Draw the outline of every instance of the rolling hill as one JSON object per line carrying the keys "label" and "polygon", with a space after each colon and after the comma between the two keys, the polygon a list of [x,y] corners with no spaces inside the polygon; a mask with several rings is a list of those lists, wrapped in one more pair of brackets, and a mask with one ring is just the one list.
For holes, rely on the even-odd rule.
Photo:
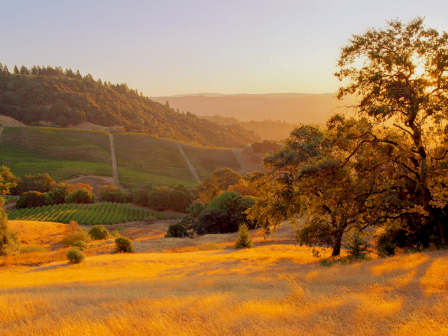
{"label": "rolling hill", "polygon": [[[37,127],[5,127],[0,137],[0,164],[9,167],[12,173],[20,177],[42,173],[48,173],[57,181],[70,179],[85,175],[89,179],[91,175],[107,177],[109,182],[102,184],[111,184],[113,174],[109,135],[104,131],[94,131],[35,126]],[[214,169],[228,167],[244,173],[249,170],[261,169],[261,157],[253,155],[256,165],[252,166],[240,165],[234,151],[228,148],[215,148],[196,146],[175,141],[137,133],[120,132],[112,134],[118,171],[118,179],[121,186],[130,189],[138,188],[149,185],[157,186],[161,185],[174,186],[181,183],[189,187],[196,186],[197,182],[180,150],[180,146],[201,179],[208,177]],[[75,181],[89,183],[90,181]]]}
{"label": "rolling hill", "polygon": [[236,125],[224,126],[202,119],[191,113],[179,113],[167,105],[163,105],[144,96],[136,90],[131,89],[125,84],[113,84],[99,80],[94,80],[90,74],[82,76],[79,71],[75,72],[70,69],[63,70],[59,67],[39,67],[33,66],[30,70],[23,66],[14,73],[10,73],[7,69],[0,64],[0,115],[11,117],[27,125],[38,125],[43,122],[67,128],[68,124],[76,125],[85,121],[107,127],[116,126],[129,132],[138,132],[161,138],[165,138],[207,146],[224,147],[235,147],[254,142],[260,138],[253,133]]}

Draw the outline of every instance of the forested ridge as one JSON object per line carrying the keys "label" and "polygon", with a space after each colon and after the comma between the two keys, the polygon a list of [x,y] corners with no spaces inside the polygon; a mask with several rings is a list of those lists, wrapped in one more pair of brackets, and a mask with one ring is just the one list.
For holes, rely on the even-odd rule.
{"label": "forested ridge", "polygon": [[79,71],[64,70],[60,67],[46,67],[34,66],[29,69],[23,65],[20,69],[16,66],[12,72],[0,63],[0,114],[9,116],[28,125],[38,125],[40,121],[52,122],[56,125],[65,127],[70,124],[75,125],[85,121],[104,126],[122,126],[128,131],[143,133],[163,138],[173,139],[207,146],[234,147],[254,142],[260,138],[256,135],[237,125],[219,125],[213,122],[199,118],[191,113],[182,114],[166,105],[153,101],[125,84],[111,84],[100,79],[96,80],[89,74],[82,76]]}

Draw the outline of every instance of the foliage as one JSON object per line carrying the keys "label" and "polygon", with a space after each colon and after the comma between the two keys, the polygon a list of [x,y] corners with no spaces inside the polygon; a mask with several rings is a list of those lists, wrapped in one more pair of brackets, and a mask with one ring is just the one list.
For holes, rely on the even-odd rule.
{"label": "foliage", "polygon": [[9,193],[11,188],[12,188],[16,187],[18,179],[11,173],[9,168],[5,166],[1,166],[0,169],[0,195],[4,195]]}
{"label": "foliage", "polygon": [[109,232],[104,226],[100,225],[95,225],[89,230],[89,234],[93,240],[99,240],[108,239],[110,236]]}
{"label": "foliage", "polygon": [[405,24],[397,20],[389,22],[386,29],[369,29],[365,34],[353,36],[349,45],[343,48],[338,63],[340,70],[335,75],[341,80],[348,80],[348,84],[339,89],[338,98],[352,93],[360,97],[356,112],[374,124],[380,126],[383,131],[370,135],[369,143],[375,143],[379,146],[388,147],[387,155],[381,156],[382,166],[389,165],[389,172],[382,178],[389,181],[389,195],[383,199],[391,211],[390,219],[400,219],[401,225],[407,232],[407,239],[415,246],[428,246],[432,236],[437,236],[441,245],[445,245],[448,233],[446,209],[448,205],[447,178],[447,153],[446,130],[448,118],[448,33],[425,27],[420,17]]}
{"label": "foliage", "polygon": [[135,250],[133,246],[132,241],[128,238],[122,237],[120,237],[115,239],[116,249],[117,252],[131,253],[135,252]]}
{"label": "foliage", "polygon": [[29,192],[25,192],[21,195],[16,203],[16,208],[20,209],[21,208],[26,208],[39,207],[52,204],[52,200],[48,193],[42,193],[38,191],[27,191]]}
{"label": "foliage", "polygon": [[348,239],[345,245],[349,257],[357,259],[365,256],[369,245],[360,237],[359,233],[355,233]]}
{"label": "foliage", "polygon": [[75,231],[65,236],[61,241],[61,243],[65,245],[71,246],[75,243],[81,241],[87,243],[91,241],[91,237],[90,236],[87,232],[83,231]]}
{"label": "foliage", "polygon": [[1,206],[3,206],[4,202],[3,198],[0,198],[0,256],[13,255],[19,253],[19,246],[17,234],[9,231],[7,223],[7,215]]}
{"label": "foliage", "polygon": [[98,192],[100,202],[101,201],[109,202],[122,203],[126,203],[130,201],[131,197],[127,194],[120,190],[120,189],[113,185],[106,185],[102,187],[101,187]]}
{"label": "foliage", "polygon": [[168,229],[167,234],[164,236],[167,238],[173,238],[173,237],[177,238],[181,238],[188,237],[189,235],[185,226],[181,223],[175,223],[177,224],[170,225]]}
{"label": "foliage", "polygon": [[243,225],[240,225],[238,233],[239,233],[239,236],[235,244],[235,248],[237,249],[246,248],[251,248],[253,247],[253,243],[250,237],[248,228],[245,224],[241,224]]}
{"label": "foliage", "polygon": [[163,138],[167,138],[204,145],[231,147],[239,146],[241,142],[250,143],[258,139],[255,134],[236,125],[223,126],[200,118],[190,113],[183,114],[175,111],[169,107],[155,102],[131,89],[125,84],[113,84],[99,80],[94,80],[90,73],[84,76],[69,69],[63,70],[59,67],[49,67],[32,66],[35,70],[33,75],[27,75],[32,71],[23,66],[24,70],[12,75],[0,70],[0,89],[1,113],[16,119],[27,124],[36,124],[41,120],[51,122],[58,126],[65,127],[69,124],[76,125],[82,122],[86,121],[106,127],[120,125],[119,130],[123,129],[129,132],[136,132],[148,134]]}
{"label": "foliage", "polygon": [[229,186],[237,184],[243,176],[240,173],[236,172],[229,168],[220,168],[213,171],[210,177],[203,180],[203,183],[199,187],[199,191],[201,199],[205,202],[209,202],[213,200],[221,192],[227,190]]}
{"label": "foliage", "polygon": [[[249,218],[258,220],[268,228],[271,224],[274,228],[286,218],[297,226],[297,238],[301,244],[313,246],[333,246],[333,255],[339,255],[343,235],[353,229],[361,231],[367,227],[380,224],[386,210],[382,208],[381,196],[383,186],[376,185],[380,171],[378,164],[379,150],[367,145],[358,150],[356,142],[350,140],[355,138],[362,142],[372,131],[371,125],[365,120],[348,119],[336,114],[327,123],[328,130],[324,132],[315,126],[306,125],[296,128],[285,142],[285,146],[275,154],[265,158],[266,173],[260,173],[254,177],[252,182],[258,196],[255,206],[248,210]],[[305,223],[298,223],[297,218],[303,218]],[[351,155],[356,147],[358,155]]]}
{"label": "foliage", "polygon": [[27,175],[18,181],[16,187],[11,189],[11,193],[15,195],[20,195],[26,192],[32,191],[36,191],[41,193],[45,193],[56,187],[57,183],[52,179],[48,173],[32,175]]}
{"label": "foliage", "polygon": [[67,250],[66,256],[69,261],[74,264],[81,263],[83,260],[84,262],[85,257],[84,253],[79,249],[77,248],[73,248],[68,251]]}
{"label": "foliage", "polygon": [[83,204],[94,203],[95,201],[95,197],[91,191],[84,189],[79,189],[75,191],[75,192],[67,194],[65,197],[65,202],[68,203],[78,203]]}
{"label": "foliage", "polygon": [[238,229],[230,225],[230,218],[229,214],[226,210],[220,209],[206,209],[202,211],[198,218],[197,223],[195,230],[198,235],[224,233],[234,232]]}
{"label": "foliage", "polygon": [[181,211],[185,211],[194,199],[194,194],[188,189],[181,184],[172,189],[166,186],[162,187],[157,187],[156,190],[150,191],[147,196],[147,206],[159,211],[170,209],[170,210]]}
{"label": "foliage", "polygon": [[87,246],[86,242],[82,241],[78,241],[74,243],[73,242],[72,246],[75,247],[81,251],[82,251],[87,248]]}

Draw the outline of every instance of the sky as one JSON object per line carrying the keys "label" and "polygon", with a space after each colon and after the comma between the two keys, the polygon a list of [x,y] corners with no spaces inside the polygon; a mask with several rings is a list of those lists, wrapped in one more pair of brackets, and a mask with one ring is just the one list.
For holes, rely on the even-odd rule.
{"label": "sky", "polygon": [[300,93],[334,93],[340,84],[333,74],[337,71],[336,63],[342,48],[349,43],[350,35],[363,33],[369,28],[384,28],[389,20],[396,19],[406,22],[418,16],[425,17],[425,26],[448,32],[448,0],[378,0],[374,1],[356,0],[138,0],[117,1],[112,0],[0,0],[1,15],[0,26],[0,62],[12,70],[14,66],[61,66],[114,83],[124,83],[150,97],[200,93],[246,94],[295,92]]}

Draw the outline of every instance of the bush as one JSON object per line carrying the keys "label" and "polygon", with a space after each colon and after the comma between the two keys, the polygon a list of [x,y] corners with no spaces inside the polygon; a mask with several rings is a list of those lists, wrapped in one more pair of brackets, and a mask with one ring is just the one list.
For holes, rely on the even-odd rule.
{"label": "bush", "polygon": [[199,215],[195,229],[195,230],[198,235],[208,234],[227,233],[236,231],[230,224],[230,216],[228,212],[224,210],[220,209],[206,209]]}
{"label": "bush", "polygon": [[90,242],[91,241],[91,237],[90,236],[87,232],[83,231],[74,231],[62,239],[61,243],[67,245],[72,245],[77,242],[82,241],[86,243]]}
{"label": "bush", "polygon": [[238,239],[235,244],[235,248],[237,249],[246,248],[251,248],[253,247],[253,243],[249,235],[249,231],[247,225],[243,224],[239,226],[239,235]]}
{"label": "bush", "polygon": [[110,236],[109,232],[104,226],[100,225],[95,225],[89,230],[89,234],[93,240],[99,240],[108,239]]}
{"label": "bush", "polygon": [[106,186],[101,187],[98,192],[100,202],[101,201],[120,203],[125,203],[131,201],[131,197],[113,185],[104,185]]}
{"label": "bush", "polygon": [[129,238],[121,237],[116,239],[115,238],[116,250],[118,252],[131,253],[135,252],[132,242]]}
{"label": "bush", "polygon": [[68,203],[79,203],[83,204],[94,203],[95,201],[95,197],[92,193],[92,192],[86,189],[79,189],[75,191],[75,192],[67,194],[65,197],[65,202]]}
{"label": "bush", "polygon": [[74,247],[75,248],[70,249],[66,254],[67,259],[72,263],[74,264],[82,262],[85,258],[85,257],[84,253],[80,250],[78,248]]}
{"label": "bush", "polygon": [[38,207],[46,205],[51,205],[52,201],[51,197],[46,193],[42,193],[37,191],[30,191],[22,194],[19,198],[16,204],[16,208],[25,208]]}
{"label": "bush", "polygon": [[83,241],[79,241],[74,243],[73,244],[72,246],[77,248],[81,251],[82,251],[87,248],[87,246],[86,242]]}
{"label": "bush", "polygon": [[186,227],[180,223],[176,223],[176,224],[169,226],[167,233],[165,236],[165,237],[169,238],[174,237],[179,238],[183,238],[188,236],[188,233]]}
{"label": "bush", "polygon": [[345,245],[347,252],[351,258],[358,259],[365,257],[367,251],[368,245],[364,240],[362,240],[360,236],[356,233],[349,239]]}

